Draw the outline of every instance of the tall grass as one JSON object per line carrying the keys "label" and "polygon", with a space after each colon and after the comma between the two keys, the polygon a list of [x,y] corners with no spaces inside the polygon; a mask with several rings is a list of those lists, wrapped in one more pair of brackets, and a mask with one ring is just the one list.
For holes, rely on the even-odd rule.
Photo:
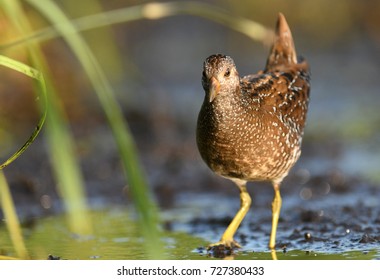
{"label": "tall grass", "polygon": [[267,41],[271,34],[269,30],[254,22],[240,17],[233,17],[223,10],[201,2],[181,2],[151,3],[109,11],[105,11],[75,19],[69,19],[68,15],[53,1],[43,0],[24,0],[44,18],[51,23],[51,27],[35,31],[31,29],[27,15],[23,12],[21,4],[18,0],[1,0],[1,6],[13,24],[22,35],[21,39],[0,46],[0,50],[23,44],[26,44],[29,50],[32,65],[45,73],[48,92],[48,111],[46,127],[47,136],[50,148],[50,155],[58,183],[59,189],[67,209],[71,229],[76,232],[86,234],[91,233],[91,224],[86,212],[87,206],[83,180],[76,156],[72,137],[52,79],[49,76],[49,70],[37,43],[61,36],[65,41],[81,64],[93,87],[106,116],[117,146],[125,174],[139,218],[139,226],[149,258],[163,258],[163,247],[160,238],[161,234],[158,228],[159,220],[157,208],[151,197],[130,130],[117,101],[112,87],[95,55],[80,32],[83,31],[113,24],[143,19],[156,20],[166,17],[182,14],[188,14],[206,18],[228,26],[233,29],[243,33],[255,40]]}
{"label": "tall grass", "polygon": [[15,250],[18,257],[24,259],[30,258],[29,257],[27,250],[25,246],[19,221],[13,201],[10,190],[3,172],[2,170],[20,156],[33,142],[41,130],[46,118],[47,111],[46,102],[46,88],[44,78],[40,72],[24,64],[6,57],[0,55],[0,65],[22,73],[25,75],[38,81],[38,87],[41,95],[40,97],[41,103],[40,108],[43,113],[35,129],[25,144],[14,153],[4,162],[0,166],[0,206],[3,211],[6,224],[8,230]]}
{"label": "tall grass", "polygon": [[38,83],[38,87],[40,103],[40,110],[42,111],[42,115],[40,119],[33,132],[27,141],[14,153],[6,160],[0,164],[0,170],[3,169],[10,164],[16,159],[33,143],[35,139],[38,135],[42,128],[45,122],[47,113],[47,97],[45,80],[42,74],[37,70],[22,63],[1,55],[0,56],[0,65],[5,67],[19,72],[31,78],[35,79]]}
{"label": "tall grass", "polygon": [[[50,155],[52,163],[58,183],[57,185],[62,196],[68,213],[67,217],[71,230],[79,234],[88,234],[92,233],[91,222],[86,212],[87,207],[82,176],[76,157],[72,138],[66,122],[64,114],[59,102],[52,79],[49,76],[50,71],[42,53],[37,45],[33,44],[29,44],[27,49],[30,57],[31,64],[44,73],[46,81],[47,91],[49,95],[47,99],[47,105],[48,111],[46,124],[48,143],[49,141]],[[23,10],[21,5],[18,0],[10,1],[4,0],[0,2],[3,9],[6,14],[20,34],[30,33],[32,29]]]}
{"label": "tall grass", "polygon": [[10,235],[12,242],[14,248],[18,257],[22,259],[26,259],[29,258],[27,250],[25,246],[23,238],[19,220],[17,216],[15,208],[8,185],[2,170],[0,170],[0,204],[2,209],[3,209],[6,225]]}
{"label": "tall grass", "polygon": [[56,29],[63,37],[80,62],[88,76],[93,86],[108,120],[116,142],[125,173],[129,182],[131,192],[137,209],[140,216],[140,227],[143,236],[147,239],[145,243],[149,246],[150,257],[157,258],[162,255],[158,229],[157,225],[158,221],[157,212],[149,196],[149,191],[139,161],[136,151],[135,145],[127,124],[124,118],[120,107],[116,100],[113,90],[96,58],[82,37],[77,32],[75,28],[65,14],[54,2],[45,0],[26,0],[46,18],[55,25]]}
{"label": "tall grass", "polygon": [[[207,3],[195,1],[182,1],[184,2],[172,1],[174,2],[156,3],[155,2],[112,10],[102,12],[71,19],[70,24],[75,27],[76,32],[81,32],[111,25],[131,22],[139,20],[157,20],[169,17],[183,15],[190,15],[207,19],[218,23],[245,35],[253,40],[270,45],[273,35],[273,30],[264,26],[261,24],[237,15],[233,15],[222,8]],[[0,50],[8,48],[17,45],[28,43],[35,41],[39,42],[49,40],[60,36],[58,30],[53,26],[31,32],[24,37],[4,45],[0,46]],[[59,25],[65,25],[62,21]]]}

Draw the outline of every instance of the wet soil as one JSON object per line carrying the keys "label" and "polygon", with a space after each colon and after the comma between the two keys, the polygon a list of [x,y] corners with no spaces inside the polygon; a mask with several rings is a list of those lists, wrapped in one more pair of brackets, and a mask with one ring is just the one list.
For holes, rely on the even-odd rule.
{"label": "wet soil", "polygon": [[[367,187],[362,190],[348,189],[344,192],[334,189],[322,197],[303,200],[299,195],[303,191],[302,187],[288,192],[283,196],[283,207],[277,233],[277,241],[276,250],[285,253],[295,251],[334,254],[342,254],[352,251],[361,251],[363,255],[374,249],[377,253],[376,258],[380,258],[380,210],[378,206],[379,189]],[[238,193],[235,198],[221,195],[208,194],[206,198],[201,199],[197,207],[204,208],[204,213],[190,219],[185,223],[174,223],[173,228],[177,227],[193,235],[201,237],[210,242],[218,241],[231,220],[239,204]],[[236,233],[235,238],[244,248],[237,250],[215,250],[211,253],[214,257],[230,255],[240,251],[245,252],[269,252],[267,247],[271,227],[270,204],[271,198],[267,191],[259,192],[263,190],[258,188],[252,193],[259,193],[253,198],[254,202],[243,223]],[[207,254],[204,243],[199,249],[200,254]],[[214,204],[209,202],[214,200],[220,205],[211,210]]]}

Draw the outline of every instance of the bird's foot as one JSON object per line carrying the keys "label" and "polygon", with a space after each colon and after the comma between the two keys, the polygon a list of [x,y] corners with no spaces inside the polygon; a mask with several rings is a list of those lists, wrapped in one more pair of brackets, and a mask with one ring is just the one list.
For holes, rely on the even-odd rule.
{"label": "bird's foot", "polygon": [[240,244],[233,240],[221,240],[221,241],[211,244],[207,246],[207,250],[209,254],[216,258],[225,258],[234,255],[234,250],[241,248]]}
{"label": "bird's foot", "polygon": [[208,251],[216,248],[227,250],[235,249],[240,248],[241,248],[241,245],[237,242],[234,240],[221,240],[221,241],[214,243],[211,244],[207,246],[207,249]]}

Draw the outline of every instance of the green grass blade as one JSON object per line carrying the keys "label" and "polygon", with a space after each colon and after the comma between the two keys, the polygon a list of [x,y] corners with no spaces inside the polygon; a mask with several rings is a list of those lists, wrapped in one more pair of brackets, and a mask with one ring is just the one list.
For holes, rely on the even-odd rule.
{"label": "green grass blade", "polygon": [[41,130],[46,118],[47,109],[46,104],[47,101],[46,96],[46,85],[43,76],[39,71],[24,64],[4,56],[0,56],[0,65],[22,73],[27,76],[37,80],[39,84],[39,91],[41,94],[41,99],[43,100],[43,104],[40,109],[43,113],[35,129],[32,134],[22,147],[20,148],[3,163],[0,166],[0,201],[1,207],[4,213],[5,221],[15,250],[18,257],[22,259],[26,259],[29,258],[27,250],[25,246],[20,225],[11,194],[6,180],[2,170],[21,155],[33,142]]}
{"label": "green grass blade", "polygon": [[140,228],[142,233],[146,240],[145,243],[147,251],[151,258],[162,258],[162,249],[158,227],[158,216],[156,207],[151,198],[137,154],[134,142],[131,135],[129,128],[124,118],[120,107],[116,100],[115,95],[101,67],[90,49],[82,37],[78,35],[75,28],[70,21],[54,2],[42,0],[25,0],[42,14],[51,22],[52,22],[71,48],[87,73],[103,108],[113,133],[129,184],[135,206],[139,215]]}
{"label": "green grass blade", "polygon": [[[98,61],[101,65],[107,77],[111,82],[116,81],[117,82],[124,79],[125,71],[125,64],[121,58],[117,44],[110,44],[115,41],[115,33],[113,27],[109,25],[106,25],[95,30],[89,30],[81,35],[86,41],[87,44],[96,55]],[[101,14],[103,10],[102,6],[106,3],[101,0],[81,1],[79,6],[77,0],[66,0],[60,2],[60,7],[64,10],[67,17],[70,17],[70,21],[81,16],[89,14]],[[123,50],[123,58],[126,55],[125,50]]]}
{"label": "green grass blade", "polygon": [[13,244],[15,250],[18,257],[22,259],[27,259],[29,258],[27,250],[25,246],[20,225],[18,218],[8,185],[6,179],[2,170],[0,170],[0,203],[4,213],[5,222]]}
{"label": "green grass blade", "polygon": [[[155,20],[185,14],[204,18],[218,23],[243,34],[256,41],[271,44],[274,31],[259,23],[236,15],[232,15],[227,11],[217,6],[202,2],[192,1],[173,1],[175,2],[157,3],[150,3],[112,10],[86,16],[71,20],[70,24],[76,27],[72,32],[79,32],[116,24],[144,19],[148,19]],[[57,27],[53,28],[49,27],[31,33],[27,36],[10,43],[0,46],[0,49],[5,49],[17,45],[34,41],[45,41],[57,37],[60,33]],[[66,23],[60,22],[59,25]]]}
{"label": "green grass blade", "polygon": [[[83,181],[78,163],[75,155],[73,141],[70,133],[59,101],[52,82],[48,74],[50,72],[38,46],[30,44],[28,50],[32,61],[45,75],[46,86],[49,94],[47,101],[48,113],[46,117],[46,122],[47,138],[49,142],[50,155],[58,184],[58,189],[63,198],[68,213],[67,217],[69,222],[70,230],[78,234],[92,234],[92,224],[87,212],[87,205],[86,201]],[[31,32],[30,26],[18,0],[9,1],[3,0],[0,3],[5,13],[9,18],[21,34],[27,34]]]}
{"label": "green grass blade", "polygon": [[35,129],[27,141],[12,155],[5,161],[0,165],[0,170],[4,168],[16,159],[33,143],[35,139],[38,135],[41,130],[46,118],[47,113],[47,109],[46,102],[47,104],[46,88],[45,81],[42,74],[37,70],[27,65],[4,56],[0,56],[0,65],[2,65],[9,68],[22,73],[32,78],[37,80],[39,84],[39,93],[41,93],[41,98],[43,102],[41,107],[42,115]]}
{"label": "green grass blade", "polygon": [[48,137],[50,152],[49,154],[51,158],[55,175],[59,182],[58,189],[63,199],[67,211],[69,224],[72,232],[83,235],[93,234],[91,219],[88,214],[88,206],[87,206],[83,180],[80,168],[75,155],[73,140],[71,136],[66,122],[61,111],[59,101],[56,96],[50,95],[49,109],[50,113],[48,115],[46,128]]}

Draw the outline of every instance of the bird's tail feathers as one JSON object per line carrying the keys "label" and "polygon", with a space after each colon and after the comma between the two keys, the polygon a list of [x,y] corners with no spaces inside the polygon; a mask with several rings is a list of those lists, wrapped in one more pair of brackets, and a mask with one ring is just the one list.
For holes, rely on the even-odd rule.
{"label": "bird's tail feathers", "polygon": [[297,57],[295,48],[291,32],[286,20],[283,14],[279,13],[275,34],[274,40],[267,62],[266,67],[266,71],[272,70],[276,68],[281,68],[281,66],[286,66],[290,65],[297,64]]}

